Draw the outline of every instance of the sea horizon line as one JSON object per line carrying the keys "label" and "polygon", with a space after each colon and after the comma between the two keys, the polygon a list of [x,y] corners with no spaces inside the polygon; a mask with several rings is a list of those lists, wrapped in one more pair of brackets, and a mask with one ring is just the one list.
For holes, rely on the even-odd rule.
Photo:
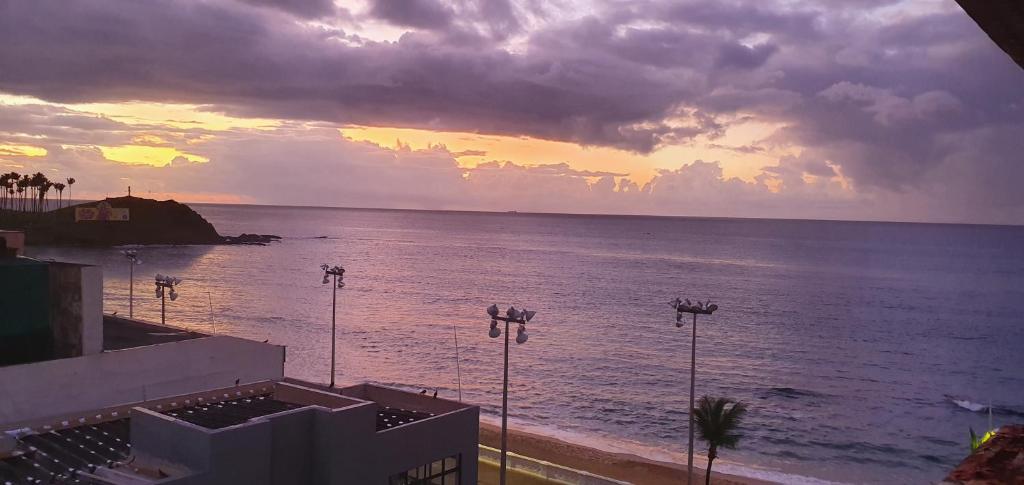
{"label": "sea horizon line", "polygon": [[589,213],[505,210],[441,209],[391,207],[368,207],[253,203],[203,202],[178,201],[187,205],[231,207],[254,207],[296,209],[335,210],[444,213],[465,214],[552,216],[607,218],[645,218],[723,221],[793,222],[819,222],[865,224],[907,224],[949,226],[979,226],[1013,228],[1024,228],[1024,224],[1010,224],[975,222],[953,222],[931,221],[896,220],[801,218],[759,217],[694,215],[679,215],[628,213]]}

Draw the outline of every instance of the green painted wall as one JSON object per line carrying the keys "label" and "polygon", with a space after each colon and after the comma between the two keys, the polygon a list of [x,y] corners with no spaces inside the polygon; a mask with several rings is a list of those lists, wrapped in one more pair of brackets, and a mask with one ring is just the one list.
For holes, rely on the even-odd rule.
{"label": "green painted wall", "polygon": [[21,258],[0,258],[0,366],[47,359],[51,353],[52,345],[52,333],[50,328],[49,301],[49,272],[47,263]]}

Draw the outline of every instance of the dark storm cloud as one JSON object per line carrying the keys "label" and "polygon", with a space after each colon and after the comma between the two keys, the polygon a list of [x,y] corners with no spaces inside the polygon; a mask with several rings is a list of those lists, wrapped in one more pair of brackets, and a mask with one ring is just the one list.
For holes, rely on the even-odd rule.
{"label": "dark storm cloud", "polygon": [[510,0],[372,0],[366,18],[381,20],[395,26],[438,32],[448,43],[471,42],[475,43],[490,40],[502,40],[513,34],[521,32],[523,27],[523,17],[542,15],[552,7],[546,3],[536,4],[528,3],[519,8]]}
{"label": "dark storm cloud", "polygon": [[720,48],[716,64],[721,67],[735,67],[745,69],[751,69],[759,67],[765,63],[771,55],[778,51],[778,46],[771,44],[761,44],[750,47],[740,44],[726,44]]}
{"label": "dark storm cloud", "polygon": [[[522,24],[515,7],[510,0],[476,0],[468,2],[468,6],[475,12],[476,16],[484,22],[491,33],[496,37],[502,37],[519,32],[522,28]],[[529,9],[536,12],[542,10],[537,6],[529,6]]]}
{"label": "dark storm cloud", "polygon": [[373,0],[372,15],[396,25],[400,26],[430,29],[442,29],[453,23],[454,11],[446,5],[437,0]]}
{"label": "dark storm cloud", "polygon": [[[909,38],[904,43],[854,46],[837,49],[841,59],[790,70],[793,75],[775,84],[782,89],[799,93],[801,101],[778,115],[790,123],[778,136],[811,149],[821,157],[837,162],[859,186],[899,190],[917,189],[930,179],[929,175],[951,161],[960,141],[980,128],[1024,130],[1024,73],[1007,62],[960,12],[929,18],[923,41]],[[1004,140],[979,147],[971,162],[974,174],[995,171],[1003,172],[1008,168],[994,163],[1020,150],[1021,145]],[[896,25],[862,33],[868,38],[908,37],[907,26]],[[951,190],[981,190],[982,178],[966,172],[963,185]],[[1018,169],[1005,175],[1017,175]]]}
{"label": "dark storm cloud", "polygon": [[487,43],[461,46],[435,42],[435,35],[409,33],[398,42],[349,45],[338,40],[335,33],[286,21],[272,11],[246,8],[234,3],[190,2],[136,2],[103,0],[89,3],[41,2],[5,3],[0,23],[0,90],[64,102],[146,100],[209,104],[233,114],[424,128],[440,128],[511,135],[525,135],[646,152],[668,140],[690,136],[690,130],[672,128],[661,122],[688,89],[678,78],[653,70],[638,70],[622,59],[573,56],[571,52],[551,52],[542,56],[517,56]]}
{"label": "dark storm cloud", "polygon": [[[879,189],[898,192],[933,191],[936,197],[952,197],[953,191],[970,200],[981,200],[972,193],[1008,190],[1003,199],[1015,199],[1018,206],[1024,206],[1024,197],[990,181],[992,172],[1017,177],[1024,175],[1023,165],[1004,162],[1015,158],[1024,145],[992,134],[1004,130],[1024,132],[1024,73],[1003,55],[963,13],[957,10],[893,23],[859,22],[843,23],[840,16],[831,19],[830,32],[823,27],[796,29],[804,35],[819,36],[815,42],[779,43],[780,47],[754,69],[735,80],[720,70],[714,79],[724,81],[693,102],[705,112],[721,114],[746,114],[785,125],[769,139],[772,143],[805,147],[806,156],[837,165],[860,191]],[[957,180],[947,179],[948,187],[939,190],[940,173],[958,172]],[[968,142],[973,148],[973,156],[965,157],[960,148]],[[826,25],[819,21],[794,25]],[[750,19],[738,22],[738,26],[750,25]],[[973,142],[982,137],[990,143]]]}
{"label": "dark storm cloud", "polygon": [[305,18],[318,18],[337,13],[333,0],[237,0],[245,3],[257,6],[273,8]]}
{"label": "dark storm cloud", "polygon": [[[708,31],[724,31],[741,36],[754,33],[773,33],[791,38],[806,39],[818,37],[823,34],[817,25],[822,18],[819,12],[811,10],[796,10],[771,2],[729,1],[684,1],[674,2],[654,3],[655,8],[664,19],[695,26]],[[822,7],[829,8],[831,4],[826,2]]]}
{"label": "dark storm cloud", "polygon": [[98,0],[90,2],[0,2],[0,91],[66,102],[143,100],[197,103],[234,115],[529,136],[647,153],[662,146],[718,137],[737,119],[749,119],[781,127],[766,142],[801,149],[800,161],[779,161],[780,168],[765,173],[795,182],[801,173],[824,177],[839,173],[861,193],[911,193],[955,199],[980,211],[989,205],[1024,207],[1023,194],[1004,182],[1022,176],[1020,137],[1007,134],[1024,132],[1024,75],[959,9],[937,8],[929,15],[897,15],[875,8],[900,6],[898,0],[805,2],[745,1],[645,1],[600,3],[583,12],[539,2],[464,0],[377,1],[353,19],[371,19],[413,29],[395,42],[371,42],[331,27],[295,21],[333,15],[329,1],[159,1]]}

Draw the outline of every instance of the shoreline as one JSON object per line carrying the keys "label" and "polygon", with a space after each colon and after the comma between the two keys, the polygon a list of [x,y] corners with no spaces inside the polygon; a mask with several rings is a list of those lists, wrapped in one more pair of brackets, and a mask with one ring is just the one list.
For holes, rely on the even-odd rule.
{"label": "shoreline", "polygon": [[[686,466],[649,459],[634,454],[610,452],[569,442],[556,438],[509,427],[508,442],[509,451],[529,457],[619,480],[629,481],[638,485],[646,485],[679,484],[686,480]],[[775,483],[756,479],[712,471],[712,483],[722,485],[761,485]],[[480,422],[480,444],[495,448],[500,448],[500,426]],[[703,483],[705,476],[705,469],[694,466],[694,475],[697,483]]]}

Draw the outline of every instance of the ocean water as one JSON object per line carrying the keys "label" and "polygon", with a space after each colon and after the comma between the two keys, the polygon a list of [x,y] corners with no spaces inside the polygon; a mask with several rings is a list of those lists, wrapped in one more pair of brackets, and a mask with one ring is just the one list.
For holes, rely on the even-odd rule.
{"label": "ocean water", "polygon": [[[159,321],[159,301],[153,295],[152,275],[158,272],[183,277],[179,300],[167,303],[170,323],[287,345],[287,374],[327,382],[330,368],[330,285],[322,285],[320,263],[344,264],[346,287],[338,292],[338,382],[369,381],[458,398],[460,368],[462,399],[480,404],[488,420],[500,413],[502,341],[488,338],[485,308],[492,303],[537,311],[528,343],[510,348],[510,416],[514,424],[603,448],[686,462],[690,327],[675,328],[671,298],[712,299],[721,309],[698,322],[697,395],[730,396],[750,407],[739,448],[721,452],[722,470],[792,482],[927,483],[939,480],[968,453],[968,428],[986,429],[990,404],[994,424],[1024,421],[1024,227],[471,213],[199,205],[194,207],[224,234],[254,232],[284,235],[284,241],[268,246],[171,246],[143,248],[136,272],[135,316]],[[29,255],[101,264],[105,269],[105,311],[127,314],[128,266],[117,249],[37,248]],[[456,367],[455,331],[458,335],[460,366]]]}

